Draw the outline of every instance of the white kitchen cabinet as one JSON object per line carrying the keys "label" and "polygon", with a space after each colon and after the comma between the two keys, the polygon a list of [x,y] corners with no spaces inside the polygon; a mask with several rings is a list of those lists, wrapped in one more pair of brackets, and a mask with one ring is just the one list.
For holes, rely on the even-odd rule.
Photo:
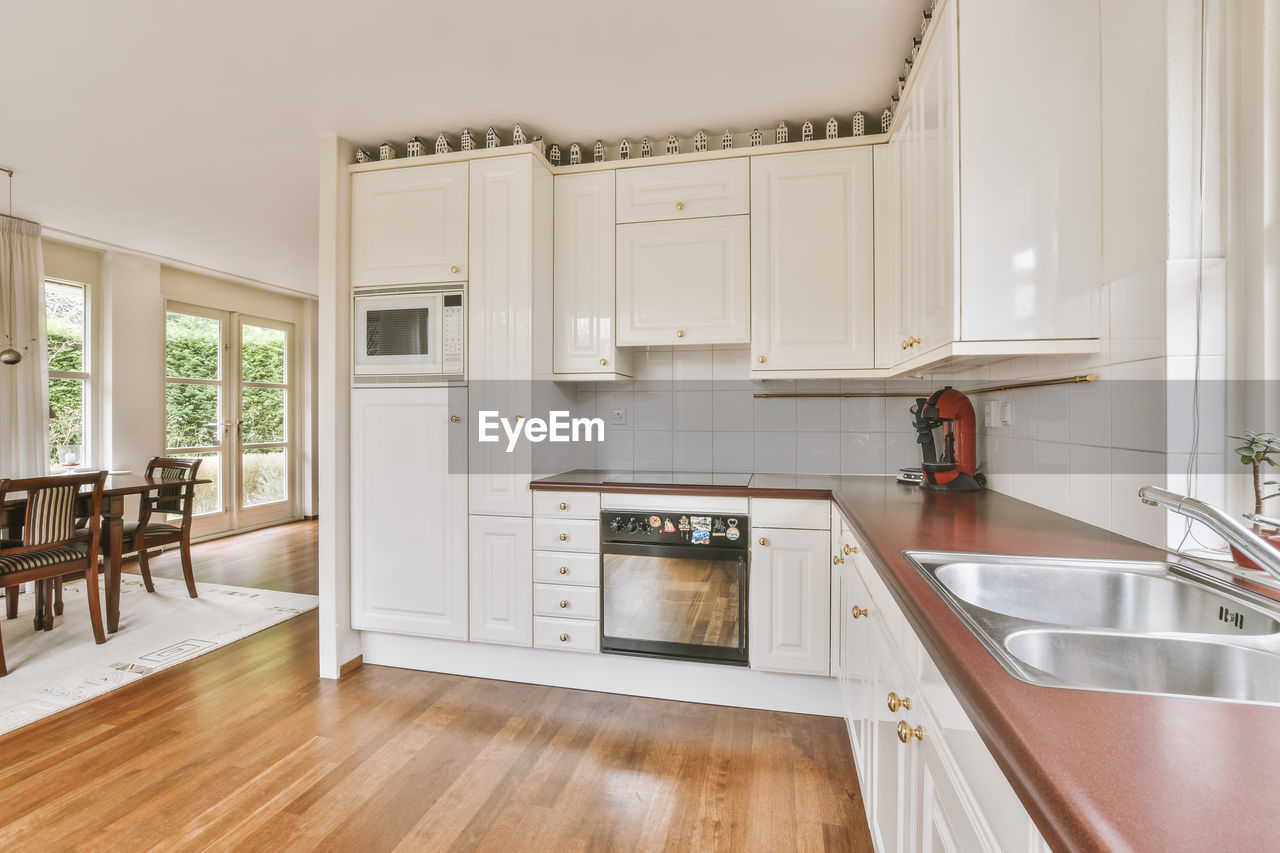
{"label": "white kitchen cabinet", "polygon": [[841,685],[851,745],[864,798],[870,798],[871,785],[868,777],[871,745],[871,701],[876,675],[877,636],[878,628],[870,616],[870,597],[852,560],[847,558],[841,572],[841,597],[838,621],[842,648]]}
{"label": "white kitchen cabinet", "polygon": [[749,210],[749,166],[746,158],[624,169],[617,172],[617,223],[624,223],[748,214]]}
{"label": "white kitchen cabinet", "polygon": [[[948,758],[937,740],[926,732],[924,739],[907,745],[917,751],[918,788],[912,793],[917,803],[919,835],[915,849],[923,853],[959,853],[992,849],[990,842],[972,816],[964,791],[946,766]],[[1027,840],[1025,836],[1020,840],[1025,844]]]}
{"label": "white kitchen cabinet", "polygon": [[872,176],[872,152],[866,148],[848,148],[753,157],[751,183],[752,370],[756,376],[767,376],[770,371],[801,370],[848,370],[874,367],[874,242]]}
{"label": "white kitchen cabinet", "polygon": [[617,307],[618,343],[622,346],[660,346],[746,343],[750,337],[750,217],[745,215],[627,224],[617,226]]}
{"label": "white kitchen cabinet", "polygon": [[874,255],[875,273],[875,368],[892,368],[906,358],[909,320],[905,315],[907,303],[902,294],[904,284],[903,267],[906,261],[902,251],[904,193],[901,176],[900,161],[903,144],[897,142],[873,146],[875,241]]}
{"label": "white kitchen cabinet", "polygon": [[532,520],[527,517],[506,517],[472,515],[470,521],[469,577],[470,637],[471,641],[523,646],[532,644],[532,606],[533,584],[532,561]]}
{"label": "white kitchen cabinet", "polygon": [[351,283],[353,287],[420,283],[467,281],[468,223],[468,162],[459,162],[356,173],[351,176]]}
{"label": "white kitchen cabinet", "polygon": [[[552,176],[531,153],[473,161],[470,171],[470,280],[468,284],[468,361],[473,411],[498,411],[503,417],[532,416],[534,367],[538,348],[550,346],[549,324],[535,323],[535,292],[549,292],[551,273]],[[532,468],[530,443],[521,441],[511,453],[505,452],[505,442],[481,444],[472,434],[470,512],[503,516],[529,516],[533,500],[528,487]]]}
{"label": "white kitchen cabinet", "polygon": [[618,350],[615,329],[615,179],[612,170],[555,176],[554,189],[553,371],[557,375],[608,378],[631,375],[630,353]]}
{"label": "white kitchen cabinet", "polygon": [[829,649],[830,589],[831,558],[829,531],[755,527],[753,531],[749,597],[749,652],[751,667],[755,669],[828,676],[830,669]]}
{"label": "white kitchen cabinet", "polygon": [[465,389],[396,388],[388,389],[356,389],[351,391],[351,508],[352,627],[359,629],[455,639],[467,639],[467,502]]}

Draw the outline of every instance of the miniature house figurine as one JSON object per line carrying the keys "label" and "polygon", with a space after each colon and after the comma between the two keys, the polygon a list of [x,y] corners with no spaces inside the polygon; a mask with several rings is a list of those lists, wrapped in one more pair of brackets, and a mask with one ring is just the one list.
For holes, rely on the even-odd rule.
{"label": "miniature house figurine", "polygon": [[881,115],[881,133],[888,133],[892,123],[893,114],[891,109],[886,108]]}
{"label": "miniature house figurine", "polygon": [[602,140],[597,140],[594,146],[593,153],[593,160],[597,163],[605,162],[605,147]]}
{"label": "miniature house figurine", "polygon": [[469,129],[464,128],[460,136],[460,150],[465,152],[474,150],[476,146],[474,137]]}
{"label": "miniature house figurine", "polygon": [[801,135],[801,141],[806,142],[811,142],[814,138],[814,129],[811,121],[807,120],[802,124]]}
{"label": "miniature house figurine", "polygon": [[866,126],[865,117],[861,111],[855,113],[852,119],[852,135],[856,137],[864,135]]}
{"label": "miniature house figurine", "polygon": [[435,154],[443,154],[450,153],[452,149],[449,141],[447,137],[444,133],[440,133],[435,142]]}
{"label": "miniature house figurine", "polygon": [[916,59],[921,45],[921,38],[918,36],[913,36],[912,47],[910,53],[910,58],[913,63]]}
{"label": "miniature house figurine", "polygon": [[512,135],[512,145],[521,145],[526,144],[526,136],[520,124],[516,123],[513,128]]}
{"label": "miniature house figurine", "polygon": [[486,148],[491,149],[500,147],[501,143],[500,139],[494,127],[490,126],[486,132],[485,141]]}
{"label": "miniature house figurine", "polygon": [[536,135],[530,140],[530,144],[545,158],[547,155],[547,150],[545,141],[541,135]]}
{"label": "miniature house figurine", "polygon": [[379,146],[379,159],[383,161],[393,160],[397,157],[397,152],[393,144],[389,142],[385,142]]}
{"label": "miniature house figurine", "polygon": [[789,131],[785,122],[781,120],[775,130],[775,142],[779,144],[788,143]]}
{"label": "miniature house figurine", "polygon": [[679,154],[679,139],[674,135],[669,135],[665,145],[665,153],[669,155]]}
{"label": "miniature house figurine", "polygon": [[750,147],[757,147],[762,145],[763,138],[762,133],[758,128],[754,128],[751,132],[750,137]]}
{"label": "miniature house figurine", "polygon": [[408,140],[406,154],[409,157],[417,157],[426,154],[426,145],[421,138],[416,136]]}
{"label": "miniature house figurine", "polygon": [[553,144],[549,150],[548,159],[553,166],[559,166],[561,163],[561,153],[558,144]]}
{"label": "miniature house figurine", "polygon": [[703,130],[698,130],[694,137],[693,143],[695,152],[705,152],[708,147],[708,139],[706,134]]}
{"label": "miniature house figurine", "polygon": [[363,148],[357,147],[355,151],[355,161],[357,164],[371,162],[373,159],[367,150]]}
{"label": "miniature house figurine", "polygon": [[630,150],[631,146],[629,140],[623,138],[619,144],[619,158],[622,160],[626,160],[630,159]]}
{"label": "miniature house figurine", "polygon": [[581,162],[581,147],[577,142],[571,144],[569,151],[569,165],[579,165]]}
{"label": "miniature house figurine", "polygon": [[838,121],[833,117],[829,117],[826,123],[825,135],[827,140],[839,138]]}
{"label": "miniature house figurine", "polygon": [[926,32],[932,17],[932,10],[924,10],[922,13],[922,18],[920,28],[920,35],[923,36]]}
{"label": "miniature house figurine", "polygon": [[733,146],[733,135],[731,130],[726,129],[722,137],[722,150],[730,150]]}
{"label": "miniature house figurine", "polygon": [[640,154],[641,158],[647,158],[651,156],[652,150],[650,139],[647,136],[643,138],[641,145],[641,150]]}

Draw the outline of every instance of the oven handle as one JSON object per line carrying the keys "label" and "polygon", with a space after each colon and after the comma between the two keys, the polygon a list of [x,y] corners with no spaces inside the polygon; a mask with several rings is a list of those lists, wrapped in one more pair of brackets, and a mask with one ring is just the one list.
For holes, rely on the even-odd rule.
{"label": "oven handle", "polygon": [[749,554],[749,548],[736,548],[690,545],[601,542],[601,554],[666,557],[679,557],[691,559],[746,559]]}

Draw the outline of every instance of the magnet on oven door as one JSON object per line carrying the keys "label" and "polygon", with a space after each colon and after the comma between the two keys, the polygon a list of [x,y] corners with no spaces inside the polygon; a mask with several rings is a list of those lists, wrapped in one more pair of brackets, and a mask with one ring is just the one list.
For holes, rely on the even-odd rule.
{"label": "magnet on oven door", "polygon": [[691,543],[696,545],[699,544],[708,544],[710,540],[710,531],[706,530],[693,530],[691,536]]}
{"label": "magnet on oven door", "polygon": [[662,531],[665,533],[672,533],[676,532],[676,528],[671,519],[668,518],[664,520]]}
{"label": "magnet on oven door", "polygon": [[649,523],[650,527],[656,529],[661,528],[662,524],[662,520],[659,516],[655,515],[651,515],[649,518]]}
{"label": "magnet on oven door", "polygon": [[735,527],[729,527],[725,532],[726,538],[731,541],[736,541],[740,535],[740,530]]}
{"label": "magnet on oven door", "polygon": [[691,529],[690,525],[689,516],[681,516],[678,523],[678,529],[681,531],[688,531]]}

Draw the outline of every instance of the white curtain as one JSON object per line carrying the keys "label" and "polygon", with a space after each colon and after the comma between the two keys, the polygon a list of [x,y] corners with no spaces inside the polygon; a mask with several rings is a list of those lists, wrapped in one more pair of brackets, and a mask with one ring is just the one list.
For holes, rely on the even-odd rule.
{"label": "white curtain", "polygon": [[48,472],[48,397],[43,295],[43,262],[40,224],[0,214],[0,350],[12,348],[23,355],[18,365],[0,363],[0,477],[21,477],[42,475]]}

